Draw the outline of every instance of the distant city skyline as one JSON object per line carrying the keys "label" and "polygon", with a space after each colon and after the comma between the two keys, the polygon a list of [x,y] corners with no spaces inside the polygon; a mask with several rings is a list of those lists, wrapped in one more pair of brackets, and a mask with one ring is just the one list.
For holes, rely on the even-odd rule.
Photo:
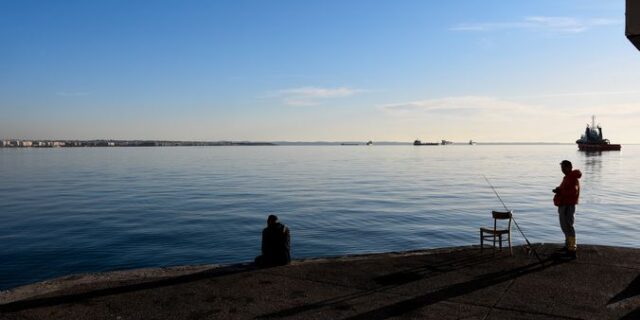
{"label": "distant city skyline", "polygon": [[640,143],[640,54],[624,35],[625,2],[608,0],[526,1],[334,1],[168,1],[146,2],[116,1],[22,1],[0,2],[0,139],[91,139],[217,141],[412,141],[417,138],[427,141],[530,142],[574,142],[595,113],[606,138],[617,143]]}

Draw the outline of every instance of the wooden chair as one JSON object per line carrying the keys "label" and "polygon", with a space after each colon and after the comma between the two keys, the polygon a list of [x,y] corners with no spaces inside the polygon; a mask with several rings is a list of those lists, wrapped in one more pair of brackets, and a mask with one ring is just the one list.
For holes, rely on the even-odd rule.
{"label": "wooden chair", "polygon": [[[485,239],[493,239],[493,253],[495,254],[496,241],[498,241],[500,251],[502,251],[502,241],[508,241],[509,251],[510,249],[510,255],[513,255],[511,239],[511,233],[512,211],[504,212],[492,211],[492,215],[494,220],[494,224],[493,228],[480,228],[480,238],[481,252],[483,251]],[[498,229],[498,220],[508,220],[507,227],[506,229]],[[503,239],[503,235],[506,235],[506,239]]]}

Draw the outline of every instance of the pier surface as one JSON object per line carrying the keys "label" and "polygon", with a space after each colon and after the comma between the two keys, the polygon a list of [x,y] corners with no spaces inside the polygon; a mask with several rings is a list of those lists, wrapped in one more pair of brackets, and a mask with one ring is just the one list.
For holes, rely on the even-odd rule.
{"label": "pier surface", "polygon": [[481,254],[478,247],[466,247],[294,261],[291,265],[267,269],[255,269],[251,264],[228,266],[201,266],[138,270],[71,276],[21,287],[0,293],[0,319],[254,319],[258,318],[273,319],[640,319],[640,249],[582,245],[577,260],[566,261],[553,257],[558,245],[535,245],[542,259],[541,263],[521,247],[514,248],[514,257],[504,253],[493,255],[490,249]]}

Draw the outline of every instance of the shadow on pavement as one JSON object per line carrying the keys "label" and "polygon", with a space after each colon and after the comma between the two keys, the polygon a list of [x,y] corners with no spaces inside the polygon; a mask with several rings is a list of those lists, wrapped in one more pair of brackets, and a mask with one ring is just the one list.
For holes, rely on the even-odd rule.
{"label": "shadow on pavement", "polygon": [[[394,273],[373,278],[371,279],[380,286],[372,289],[328,299],[314,303],[296,307],[262,315],[256,318],[280,318],[289,317],[312,310],[327,307],[333,307],[340,308],[344,306],[346,302],[373,294],[383,292],[403,285],[412,282],[475,266],[490,261],[498,261],[495,256],[485,255],[479,255],[435,264],[431,264],[404,270]],[[466,284],[456,285],[461,287],[459,287],[448,289],[447,294],[433,293],[446,298],[454,297],[450,294],[455,292],[459,295],[465,294],[494,284],[501,281],[508,281],[510,278],[495,281],[505,274],[501,273],[498,275],[487,275],[482,277],[482,281],[475,280]],[[355,317],[352,319],[382,319],[386,317],[380,318],[379,316],[395,308],[391,305]],[[550,266],[543,267],[530,270],[526,272],[515,270],[508,274],[514,274],[513,278],[532,272],[538,271]],[[404,312],[409,311],[404,304],[397,306]],[[424,299],[430,300],[431,296]],[[401,313],[394,313],[391,315],[396,315]]]}
{"label": "shadow on pavement", "polygon": [[530,264],[510,270],[486,274],[479,277],[473,280],[449,286],[434,292],[419,296],[379,308],[352,317],[346,318],[351,320],[378,319],[386,319],[392,317],[401,315],[426,306],[430,305],[459,296],[468,294],[478,290],[493,286],[497,284],[516,279],[525,275],[538,272],[564,262],[560,260],[553,260],[547,259],[541,264],[538,262]]}
{"label": "shadow on pavement", "polygon": [[613,304],[629,298],[636,297],[634,296],[640,295],[640,275],[634,279],[629,285],[626,289],[619,293],[611,299],[609,300],[608,304]]}
{"label": "shadow on pavement", "polygon": [[44,307],[76,302],[93,298],[112,295],[170,286],[192,282],[204,279],[213,278],[227,275],[255,270],[255,266],[250,265],[232,266],[215,268],[191,274],[153,281],[101,289],[85,292],[65,295],[45,297],[18,301],[0,305],[0,312],[15,312],[33,308]]}
{"label": "shadow on pavement", "polygon": [[626,315],[619,319],[622,320],[635,320],[640,319],[640,308],[636,308],[636,309]]}

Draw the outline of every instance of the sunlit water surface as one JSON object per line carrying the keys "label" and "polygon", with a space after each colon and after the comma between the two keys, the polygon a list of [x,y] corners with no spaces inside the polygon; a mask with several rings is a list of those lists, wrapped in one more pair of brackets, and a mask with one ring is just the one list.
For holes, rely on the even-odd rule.
{"label": "sunlit water surface", "polygon": [[[268,214],[275,213],[292,229],[292,256],[297,258],[478,244],[478,227],[491,225],[490,210],[503,208],[482,175],[489,178],[532,242],[559,242],[564,239],[559,228],[551,191],[561,181],[560,160],[569,159],[583,172],[581,202],[577,209],[576,226],[579,243],[638,247],[640,243],[640,201],[639,190],[640,146],[623,146],[623,151],[592,154],[579,153],[574,145],[531,146],[461,145],[439,146],[373,146],[175,147],[137,148],[0,149],[0,290],[67,274],[134,268],[192,264],[244,262],[252,260],[260,251],[260,234]],[[518,234],[514,234],[517,243],[524,242]]]}

